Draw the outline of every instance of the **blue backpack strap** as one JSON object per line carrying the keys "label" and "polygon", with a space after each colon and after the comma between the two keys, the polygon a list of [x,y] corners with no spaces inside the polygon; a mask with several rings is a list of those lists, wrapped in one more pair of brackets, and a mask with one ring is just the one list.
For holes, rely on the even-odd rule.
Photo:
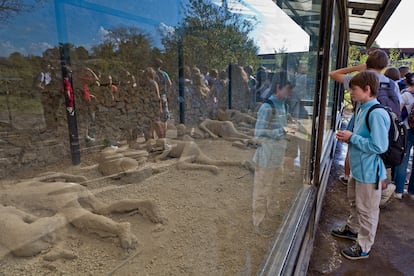
{"label": "blue backpack strap", "polygon": [[[379,104],[374,104],[374,105],[370,107],[366,115],[366,123],[369,133],[370,131],[369,120],[369,116],[372,111],[373,110],[377,108],[382,108],[386,109],[383,105]],[[378,165],[377,171],[376,188],[378,191],[379,187],[379,167]],[[392,123],[392,118],[388,111],[386,112],[390,115],[391,125]],[[388,133],[388,138],[390,138],[390,133]]]}
{"label": "blue backpack strap", "polygon": [[[268,98],[264,100],[263,103],[266,103],[270,105],[272,109],[272,115],[275,115],[276,113],[276,109],[274,104],[273,101]],[[285,103],[284,106],[286,114],[287,114],[289,109],[287,103]]]}

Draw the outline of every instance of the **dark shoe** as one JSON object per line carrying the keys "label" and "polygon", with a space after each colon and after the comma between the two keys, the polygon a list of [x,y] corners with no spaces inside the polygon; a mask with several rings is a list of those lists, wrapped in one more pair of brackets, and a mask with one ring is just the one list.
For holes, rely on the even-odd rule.
{"label": "dark shoe", "polygon": [[348,248],[343,249],[341,252],[341,253],[344,257],[348,259],[353,260],[365,259],[369,257],[369,252],[367,253],[363,252],[362,249],[358,243],[355,243],[354,245]]}
{"label": "dark shoe", "polygon": [[348,178],[347,178],[343,175],[342,174],[339,178],[339,180],[342,181],[340,182],[346,186],[347,184],[348,186]]}
{"label": "dark shoe", "polygon": [[345,226],[341,228],[336,230],[332,230],[331,234],[336,237],[353,240],[357,240],[357,238],[358,234],[351,231],[347,225],[345,225]]}

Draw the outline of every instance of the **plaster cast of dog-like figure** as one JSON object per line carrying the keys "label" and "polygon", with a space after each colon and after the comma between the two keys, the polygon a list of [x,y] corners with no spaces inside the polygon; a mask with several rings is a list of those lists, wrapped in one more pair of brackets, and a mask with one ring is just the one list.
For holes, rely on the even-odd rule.
{"label": "plaster cast of dog-like figure", "polygon": [[227,110],[218,109],[217,119],[221,121],[230,121],[238,125],[240,124],[250,126],[254,128],[255,125],[257,120],[256,118],[248,114],[243,113],[237,110],[231,109],[225,109]]}
{"label": "plaster cast of dog-like figure", "polygon": [[0,248],[6,248],[7,253],[12,253],[17,256],[33,256],[51,246],[53,240],[45,238],[53,234],[55,230],[69,224],[80,230],[98,234],[103,237],[118,237],[122,248],[127,249],[134,248],[137,240],[130,230],[130,224],[126,222],[118,223],[105,216],[113,212],[122,212],[137,211],[154,223],[164,223],[154,202],[149,200],[124,199],[107,204],[98,199],[91,191],[77,183],[67,182],[49,182],[48,174],[40,177],[17,183],[0,192],[0,201],[4,206],[0,207]]}
{"label": "plaster cast of dog-like figure", "polygon": [[252,137],[242,133],[236,130],[232,122],[228,121],[222,121],[206,119],[199,124],[199,128],[209,134],[213,139],[217,139],[219,137],[229,141],[238,141],[245,142],[253,139]]}
{"label": "plaster cast of dog-like figure", "polygon": [[188,141],[172,140],[165,138],[157,140],[153,150],[161,151],[161,154],[155,157],[157,161],[165,159],[169,157],[172,158],[178,158],[177,167],[179,169],[202,170],[206,170],[211,172],[217,175],[219,171],[217,166],[245,166],[245,161],[216,160],[215,160],[205,155],[194,141]]}

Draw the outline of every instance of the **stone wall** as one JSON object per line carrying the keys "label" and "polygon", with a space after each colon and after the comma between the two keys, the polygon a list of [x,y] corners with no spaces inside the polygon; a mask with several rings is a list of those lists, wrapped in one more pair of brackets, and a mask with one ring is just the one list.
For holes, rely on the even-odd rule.
{"label": "stone wall", "polygon": [[[158,102],[144,77],[140,75],[135,83],[126,77],[111,84],[92,81],[81,81],[74,77],[76,115],[78,126],[78,133],[82,155],[102,149],[104,146],[113,145],[121,141],[133,141],[145,131],[154,119],[154,113],[158,108]],[[44,167],[63,159],[70,160],[69,137],[63,92],[59,82],[55,82],[41,91],[33,91],[33,89],[25,89],[31,94],[17,93],[22,97],[31,97],[33,101],[40,102],[43,110],[40,114],[11,113],[12,121],[8,119],[7,111],[0,112],[0,177],[10,176],[23,169],[30,168]],[[202,120],[212,116],[212,99],[209,88],[196,81],[190,80],[185,85],[185,106],[186,118],[185,122],[187,126],[196,126]],[[247,80],[240,76],[232,80],[233,109],[246,110]],[[170,110],[174,123],[179,124],[179,109],[178,84],[174,82],[168,97]],[[228,100],[228,80],[222,80],[219,93],[219,107],[225,110]],[[91,96],[91,100],[86,100],[88,92]],[[88,136],[96,139],[87,141]]]}

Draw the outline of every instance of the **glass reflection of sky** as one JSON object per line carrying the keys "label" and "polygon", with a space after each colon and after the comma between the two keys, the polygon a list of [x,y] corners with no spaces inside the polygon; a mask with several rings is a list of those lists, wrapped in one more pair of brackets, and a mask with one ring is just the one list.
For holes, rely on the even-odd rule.
{"label": "glass reflection of sky", "polygon": [[[7,56],[14,52],[19,52],[24,55],[39,55],[46,49],[56,46],[60,42],[69,42],[77,46],[83,46],[88,49],[95,45],[101,43],[110,29],[117,26],[136,26],[150,34],[156,47],[161,48],[161,32],[171,31],[171,27],[177,25],[182,15],[181,7],[185,0],[169,0],[157,1],[151,0],[129,1],[95,0],[64,0],[46,1],[39,3],[34,0],[26,0],[25,4],[32,4],[34,8],[10,18],[5,24],[1,24],[0,31],[0,56]],[[234,11],[242,14],[248,18],[256,18],[255,29],[251,34],[259,47],[259,54],[279,52],[295,52],[308,50],[310,37],[271,0],[258,1],[254,0],[229,0],[229,7]],[[214,0],[218,5],[222,1]]]}
{"label": "glass reflection of sky", "polygon": [[[255,0],[230,0],[229,7],[234,11],[251,18],[256,18],[255,30],[252,32],[252,36],[258,45],[259,47],[259,54],[268,54],[278,52],[301,52],[309,50],[309,35],[285,13],[271,0],[263,0],[259,1]],[[221,3],[221,0],[215,0],[216,3]]]}

